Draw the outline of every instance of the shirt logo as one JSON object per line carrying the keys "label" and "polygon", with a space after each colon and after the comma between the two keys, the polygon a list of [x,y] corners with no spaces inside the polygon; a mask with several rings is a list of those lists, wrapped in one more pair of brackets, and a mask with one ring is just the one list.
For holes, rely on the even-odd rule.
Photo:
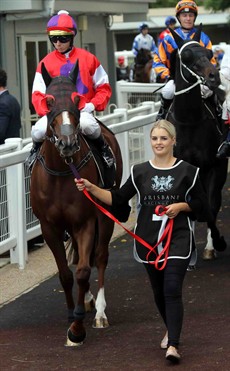
{"label": "shirt logo", "polygon": [[168,177],[161,176],[163,177],[158,177],[157,175],[151,178],[151,179],[153,183],[151,186],[151,188],[155,191],[161,192],[165,192],[169,190],[173,187],[173,183],[174,179],[171,175],[166,176]]}

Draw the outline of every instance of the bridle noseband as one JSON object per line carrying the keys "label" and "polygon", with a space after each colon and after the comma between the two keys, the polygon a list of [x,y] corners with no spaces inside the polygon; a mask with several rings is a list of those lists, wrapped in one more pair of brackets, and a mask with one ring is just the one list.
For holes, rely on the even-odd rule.
{"label": "bridle noseband", "polygon": [[180,63],[180,73],[183,80],[187,83],[189,83],[189,82],[185,77],[183,73],[183,68],[185,68],[192,76],[196,78],[197,81],[188,87],[179,91],[177,91],[173,94],[178,95],[188,92],[196,86],[200,84],[205,84],[205,80],[203,77],[198,75],[188,67],[182,62],[182,58],[181,56],[183,49],[189,45],[194,44],[201,46],[200,45],[197,41],[193,41],[193,40],[185,44],[179,49],[178,50],[178,55]]}

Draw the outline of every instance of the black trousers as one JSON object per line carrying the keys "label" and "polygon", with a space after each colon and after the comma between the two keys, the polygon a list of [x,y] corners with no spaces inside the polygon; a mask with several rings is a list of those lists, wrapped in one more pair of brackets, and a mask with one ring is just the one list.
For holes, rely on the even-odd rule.
{"label": "black trousers", "polygon": [[187,259],[168,259],[165,269],[161,271],[157,270],[153,265],[143,263],[146,269],[149,277],[152,288],[154,294],[155,302],[162,318],[167,328],[169,341],[168,342],[168,346],[178,347],[182,327],[184,310],[183,308],[182,293],[183,281],[191,258]]}

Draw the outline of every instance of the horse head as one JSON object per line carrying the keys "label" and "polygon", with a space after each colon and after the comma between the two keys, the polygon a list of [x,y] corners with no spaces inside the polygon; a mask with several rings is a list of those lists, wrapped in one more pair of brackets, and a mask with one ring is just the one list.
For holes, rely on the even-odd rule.
{"label": "horse head", "polygon": [[195,84],[191,86],[195,86],[199,84],[203,84],[207,85],[209,89],[214,90],[220,85],[220,80],[219,71],[215,67],[210,61],[213,56],[212,50],[210,50],[200,45],[200,36],[202,27],[201,23],[192,40],[183,40],[172,28],[170,30],[178,47],[177,54],[177,59],[179,62],[180,67],[178,70],[178,72],[186,84]]}
{"label": "horse head", "polygon": [[68,77],[60,76],[53,78],[50,76],[43,62],[42,65],[42,74],[46,87],[46,103],[49,110],[47,115],[48,121],[47,138],[52,142],[54,142],[57,149],[62,157],[71,157],[75,152],[79,150],[78,136],[79,130],[79,123],[80,113],[79,108],[81,97],[76,91],[76,83],[79,69],[78,60],[70,73]]}
{"label": "horse head", "polygon": [[137,54],[135,59],[135,63],[138,65],[144,66],[145,65],[151,60],[153,59],[153,58],[150,51],[146,49],[142,48],[139,50],[137,50]]}

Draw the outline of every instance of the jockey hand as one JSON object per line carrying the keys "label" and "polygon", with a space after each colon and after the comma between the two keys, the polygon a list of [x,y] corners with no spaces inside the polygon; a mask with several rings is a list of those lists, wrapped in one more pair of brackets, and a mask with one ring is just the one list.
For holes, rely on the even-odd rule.
{"label": "jockey hand", "polygon": [[201,94],[204,99],[206,99],[212,95],[213,93],[213,91],[209,89],[206,85],[201,84],[200,86],[201,90]]}
{"label": "jockey hand", "polygon": [[94,104],[90,102],[91,103],[86,103],[84,107],[81,111],[81,112],[85,112],[92,113],[95,109],[95,108]]}

